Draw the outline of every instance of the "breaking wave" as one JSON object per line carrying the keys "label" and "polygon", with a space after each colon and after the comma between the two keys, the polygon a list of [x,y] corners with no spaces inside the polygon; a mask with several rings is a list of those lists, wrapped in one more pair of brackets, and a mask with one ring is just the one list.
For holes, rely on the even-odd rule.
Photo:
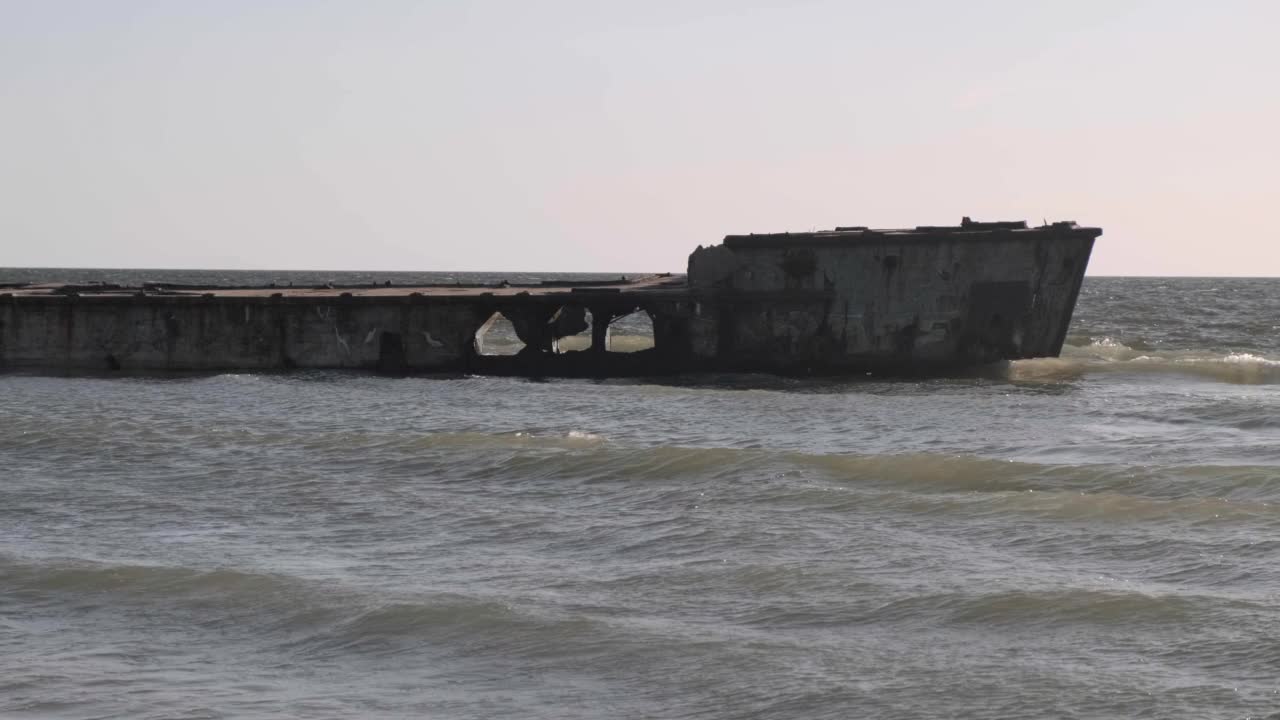
{"label": "breaking wave", "polygon": [[1190,350],[1159,350],[1124,344],[1108,336],[1085,344],[1064,346],[1060,357],[1009,362],[1008,376],[1015,380],[1050,380],[1073,379],[1092,373],[1131,373],[1180,375],[1233,384],[1280,384],[1280,360],[1248,352],[1230,352],[1218,353]]}

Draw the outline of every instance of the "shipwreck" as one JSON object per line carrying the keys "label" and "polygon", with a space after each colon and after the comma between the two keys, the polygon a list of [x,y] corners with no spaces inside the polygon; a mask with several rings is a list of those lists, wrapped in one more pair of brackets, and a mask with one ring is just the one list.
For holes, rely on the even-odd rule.
{"label": "shipwreck", "polygon": [[[256,370],[311,368],[549,376],[653,375],[697,371],[768,372],[785,374],[936,373],[1003,360],[1055,356],[1061,351],[1094,242],[1102,230],[1063,221],[1030,228],[1023,222],[974,222],[966,218],[960,225],[888,229],[849,226],[827,231],[726,236],[720,244],[692,251],[685,275],[659,275],[605,282],[421,286],[203,287],[150,284],[143,286],[35,284],[0,286],[0,367],[87,371]],[[611,325],[638,312],[652,325],[652,347],[619,353],[610,344]],[[485,353],[483,335],[497,322],[508,323],[520,349],[507,355]]]}

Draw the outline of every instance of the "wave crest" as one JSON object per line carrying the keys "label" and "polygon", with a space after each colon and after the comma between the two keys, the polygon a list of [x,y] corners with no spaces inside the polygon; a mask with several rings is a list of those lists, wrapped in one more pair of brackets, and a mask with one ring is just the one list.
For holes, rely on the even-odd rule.
{"label": "wave crest", "polygon": [[1007,376],[1013,380],[1071,380],[1093,373],[1136,373],[1185,375],[1213,381],[1237,384],[1280,384],[1280,361],[1254,353],[1233,351],[1224,354],[1186,350],[1159,351],[1127,345],[1107,336],[1083,345],[1065,345],[1061,357],[1013,361],[1007,365]]}

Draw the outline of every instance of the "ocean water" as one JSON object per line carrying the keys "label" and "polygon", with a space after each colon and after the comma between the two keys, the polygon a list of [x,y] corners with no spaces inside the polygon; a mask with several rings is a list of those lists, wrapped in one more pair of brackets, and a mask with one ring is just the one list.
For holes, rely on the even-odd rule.
{"label": "ocean water", "polygon": [[[356,373],[224,374],[115,378],[0,374],[0,718],[1280,718],[1280,279],[1089,279],[1063,357],[1014,363],[960,377],[913,381],[714,376],[608,381],[380,377]],[[220,273],[220,282],[288,281],[289,275]],[[124,281],[202,279],[118,271]]]}

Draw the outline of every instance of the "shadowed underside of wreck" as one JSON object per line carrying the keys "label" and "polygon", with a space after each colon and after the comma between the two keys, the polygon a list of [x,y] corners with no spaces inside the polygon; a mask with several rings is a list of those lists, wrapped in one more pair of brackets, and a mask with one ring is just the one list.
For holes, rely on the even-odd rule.
{"label": "shadowed underside of wreck", "polygon": [[[81,370],[255,370],[301,368],[354,368],[385,371],[578,376],[644,375],[706,370],[792,373],[937,372],[999,360],[1058,355],[1098,230],[1064,222],[1031,229],[1020,223],[972,223],[885,231],[851,226],[826,232],[729,236],[719,245],[693,251],[686,276],[652,276],[629,281],[527,286],[385,286],[286,288],[25,285],[0,288],[0,367]],[[642,327],[652,336],[639,349],[614,341],[619,328]],[[485,342],[500,323],[506,342]]]}

